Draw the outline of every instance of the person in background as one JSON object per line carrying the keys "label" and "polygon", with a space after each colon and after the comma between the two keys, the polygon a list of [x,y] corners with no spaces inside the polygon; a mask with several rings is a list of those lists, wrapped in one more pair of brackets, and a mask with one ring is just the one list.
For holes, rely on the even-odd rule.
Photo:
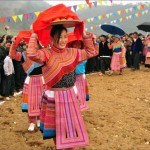
{"label": "person in background", "polygon": [[[98,72],[99,72],[101,68],[100,67],[100,63],[98,55],[96,56],[95,57],[95,71]],[[101,40],[99,35],[96,39],[96,41],[98,44],[102,41],[99,40]],[[96,36],[96,35],[95,34],[95,36]]]}
{"label": "person in background", "polygon": [[132,65],[133,69],[131,70],[139,70],[140,68],[140,54],[142,54],[143,46],[141,39],[139,37],[137,32],[134,32],[133,35],[133,40],[131,48],[132,61]]}
{"label": "person in background", "polygon": [[93,57],[87,60],[86,67],[86,74],[91,73],[95,73],[93,72],[98,71],[98,67],[95,65],[97,65],[96,60],[97,60],[97,56],[95,57]]}
{"label": "person in background", "polygon": [[125,45],[126,41],[126,36],[122,36],[121,40]]}
{"label": "person in background", "polygon": [[138,37],[141,39],[142,43],[142,52],[140,54],[140,64],[145,64],[145,60],[144,51],[144,34],[143,36],[140,32],[138,35]]}
{"label": "person in background", "polygon": [[96,39],[96,42],[98,43],[102,42],[101,41],[100,37],[102,36],[98,36]]}
{"label": "person in background", "polygon": [[4,74],[4,70],[3,66],[4,64],[4,60],[6,56],[6,50],[4,46],[4,41],[5,43],[4,37],[2,38],[1,36],[0,41],[0,98],[3,98],[3,88]]}
{"label": "person in background", "polygon": [[12,41],[11,40],[7,40],[5,44],[6,51],[7,49],[9,52],[10,47],[12,43]]}
{"label": "person in background", "polygon": [[133,38],[133,33],[130,33],[129,35],[129,39],[130,37],[133,41],[134,36]]}
{"label": "person in background", "polygon": [[112,50],[109,46],[109,42],[107,40],[105,35],[101,35],[101,42],[99,44],[99,53],[98,58],[100,62],[101,73],[98,75],[104,75],[105,73],[105,71],[109,71],[110,69],[110,65],[112,53]]}
{"label": "person in background", "polygon": [[107,36],[107,40],[110,44],[112,42],[113,38],[113,36],[109,34]]}
{"label": "person in background", "polygon": [[143,55],[144,59],[143,57],[144,63],[145,64],[146,57],[147,51],[147,46],[146,37],[145,37],[142,42],[143,44]]}
{"label": "person in background", "polygon": [[[14,79],[14,75],[15,71],[14,73],[14,68],[12,60],[9,56],[9,49],[7,49],[6,52],[6,56],[4,60],[4,66],[3,64],[4,71],[4,75],[3,88],[3,92],[2,90],[3,95],[7,101],[8,100],[9,100],[11,95],[12,97],[14,94],[14,85],[15,87]],[[6,44],[8,44],[7,41]]]}
{"label": "person in background", "polygon": [[[94,56],[96,57],[89,58],[87,61],[86,65],[86,69],[84,70],[86,70],[86,74],[91,73],[93,73],[99,71],[100,67],[99,63],[98,56]],[[95,34],[94,36],[96,36]],[[99,41],[99,40],[98,39],[98,41]]]}
{"label": "person in background", "polygon": [[[85,73],[85,69],[87,61],[86,59],[85,61],[84,61],[79,64],[78,65],[75,70],[76,76],[76,80],[75,84],[77,89],[77,98],[78,98],[81,111],[87,110],[88,108],[88,106],[86,100],[89,100],[89,94],[87,93],[88,91],[88,87]],[[77,39],[73,33],[69,33],[68,36],[68,41],[69,39],[68,46],[70,48],[82,49],[81,50],[84,48],[83,39],[77,40]],[[96,36],[93,35],[93,40],[96,44]],[[95,47],[95,48],[99,48],[97,47],[99,46]]]}
{"label": "person in background", "polygon": [[123,43],[120,41],[120,36],[116,35],[114,39],[114,42],[110,45],[109,43],[109,47],[113,49],[113,53],[111,63],[111,70],[110,74],[111,76],[113,72],[116,71],[120,71],[120,75],[122,75],[123,71],[123,67],[124,68],[126,67],[126,63],[125,56],[126,50]]}
{"label": "person in background", "polygon": [[[15,81],[15,88],[17,93],[16,93],[17,95],[22,93],[22,91],[25,79],[27,75],[26,74],[22,66],[22,60],[18,60],[20,61],[13,59],[13,61],[15,72],[15,77],[14,75]],[[27,48],[27,44],[25,42],[21,41],[18,46],[16,50],[16,51],[21,53],[25,52]]]}
{"label": "person in background", "polygon": [[130,35],[126,34],[124,36],[126,41],[129,37],[129,36]]}
{"label": "person in background", "polygon": [[145,63],[145,67],[150,68],[150,36],[149,34],[146,38],[145,43],[146,49],[147,49]]}
{"label": "person in background", "polygon": [[130,38],[128,38],[124,44],[124,45],[126,49],[126,55],[127,67],[130,68],[131,68],[132,63],[131,62],[132,60],[131,53],[132,39]]}
{"label": "person in background", "polygon": [[[31,32],[29,31],[20,31],[20,32],[15,41],[15,38],[11,39],[13,40],[13,43],[11,47],[10,52],[9,54],[11,58],[15,59],[17,61],[21,62],[22,67],[24,70],[25,73],[26,71],[27,76],[24,83],[22,99],[22,111],[25,112],[27,111],[28,113],[28,118],[29,124],[28,131],[35,131],[36,126],[39,127],[40,127],[40,102],[42,93],[44,90],[44,80],[42,74],[42,64],[39,64],[32,61],[27,57],[27,51],[17,51],[17,44],[18,38],[22,38],[24,37],[19,37],[20,34],[26,37],[29,33],[31,36]],[[38,43],[35,43],[36,47],[38,50],[39,48],[39,47]]]}
{"label": "person in background", "polygon": [[11,41],[13,37],[12,35],[7,35],[6,40],[7,41]]}

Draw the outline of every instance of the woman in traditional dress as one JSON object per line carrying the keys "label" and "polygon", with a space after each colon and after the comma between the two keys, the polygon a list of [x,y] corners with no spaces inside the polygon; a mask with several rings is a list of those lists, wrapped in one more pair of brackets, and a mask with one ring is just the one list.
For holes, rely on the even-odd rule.
{"label": "woman in traditional dress", "polygon": [[[28,56],[34,61],[44,64],[42,71],[45,81],[46,89],[43,95],[42,101],[41,114],[41,129],[43,132],[43,138],[54,138],[56,143],[56,149],[73,149],[77,147],[85,146],[89,144],[88,136],[85,125],[83,120],[74,88],[76,79],[75,70],[76,66],[83,61],[98,54],[94,46],[91,35],[87,35],[83,32],[83,41],[85,49],[81,50],[74,48],[65,48],[68,42],[67,27],[75,26],[75,33],[81,34],[82,32],[77,32],[82,28],[82,24],[83,25],[75,13],[62,4],[50,8],[41,13],[38,17],[36,21],[32,24],[33,31],[38,34],[33,33],[30,39],[29,43],[28,52]],[[42,39],[40,35],[43,33],[47,33],[48,27],[50,28],[50,33],[51,41],[50,48],[40,49],[42,50],[37,50],[34,46],[38,38],[41,38],[41,42],[48,39]],[[48,36],[45,34],[46,38]]]}
{"label": "woman in traditional dress", "polygon": [[113,54],[111,62],[111,70],[110,75],[115,71],[120,71],[120,75],[122,75],[123,71],[124,70],[122,69],[126,67],[126,61],[125,56],[126,50],[123,44],[120,40],[120,37],[116,35],[114,39],[114,42],[110,45],[108,46],[113,49]]}
{"label": "woman in traditional dress", "polygon": [[[37,127],[40,127],[40,104],[41,96],[44,89],[44,80],[42,74],[42,68],[43,64],[40,64],[36,63],[28,58],[27,55],[27,51],[21,53],[16,51],[19,41],[25,37],[26,37],[32,34],[31,33],[30,31],[20,31],[15,42],[15,38],[13,38],[13,43],[10,49],[10,51],[9,56],[14,59],[18,61],[22,61],[22,65],[25,72],[26,72],[27,76],[24,83],[22,101],[22,111],[24,112],[28,111],[28,115],[29,123],[28,131],[34,131],[37,124]],[[38,49],[39,49],[39,47],[38,43],[35,43],[35,48]],[[28,39],[29,41],[29,36]]]}
{"label": "woman in traditional dress", "polygon": [[148,35],[145,42],[145,45],[147,49],[146,55],[145,66],[146,67],[150,68],[150,35]]}
{"label": "woman in traditional dress", "polygon": [[[87,110],[88,108],[88,106],[86,100],[89,100],[88,88],[87,81],[85,73],[85,71],[87,60],[84,61],[79,64],[78,65],[75,70],[76,76],[76,80],[75,84],[77,88],[77,98],[78,98],[81,111]],[[72,32],[68,34],[68,47],[70,47],[78,49],[83,49],[84,47],[83,43],[83,39],[82,38],[78,40],[74,34],[73,32]],[[94,38],[96,39],[96,37]],[[96,42],[96,40],[94,41]]]}

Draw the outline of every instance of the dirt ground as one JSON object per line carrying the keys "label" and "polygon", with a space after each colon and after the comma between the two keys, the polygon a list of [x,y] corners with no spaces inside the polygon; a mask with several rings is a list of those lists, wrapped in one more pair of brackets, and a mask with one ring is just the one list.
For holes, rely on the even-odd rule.
{"label": "dirt ground", "polygon": [[[144,68],[139,71],[131,71],[128,69],[126,69],[123,76],[117,74],[110,76],[100,76],[96,73],[94,74],[86,75],[89,82],[90,93],[89,110],[83,113],[90,140],[90,145],[84,148],[80,148],[80,150],[150,150],[150,70]],[[27,130],[28,127],[27,114],[21,112],[21,95],[20,97],[14,98],[0,106],[0,150],[50,150],[55,149],[54,146],[53,140],[43,140],[41,132],[38,130],[33,133],[29,133]]]}

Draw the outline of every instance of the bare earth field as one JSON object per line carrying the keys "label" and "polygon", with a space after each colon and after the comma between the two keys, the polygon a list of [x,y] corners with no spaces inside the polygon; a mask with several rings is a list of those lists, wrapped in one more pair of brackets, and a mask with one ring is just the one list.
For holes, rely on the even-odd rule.
{"label": "bare earth field", "polygon": [[[100,76],[96,73],[94,74],[86,75],[89,83],[90,93],[89,110],[83,113],[90,140],[90,145],[84,148],[80,148],[80,150],[150,150],[150,70],[144,68],[139,71],[131,71],[128,69],[126,69],[123,76],[117,74],[110,76]],[[43,140],[41,132],[37,129],[34,133],[30,133],[27,131],[28,125],[27,114],[21,112],[21,96],[14,98],[0,106],[0,150],[55,150],[53,140]]]}

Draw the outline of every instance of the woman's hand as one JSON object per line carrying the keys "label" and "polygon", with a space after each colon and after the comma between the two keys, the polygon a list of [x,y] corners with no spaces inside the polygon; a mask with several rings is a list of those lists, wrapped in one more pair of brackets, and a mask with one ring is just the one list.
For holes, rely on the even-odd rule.
{"label": "woman's hand", "polygon": [[16,36],[15,36],[11,39],[11,40],[14,44],[16,40]]}
{"label": "woman's hand", "polygon": [[33,31],[33,25],[31,23],[30,28],[31,33],[35,33]]}
{"label": "woman's hand", "polygon": [[31,38],[32,37],[33,37],[37,38],[37,34],[35,33],[34,33],[33,29],[33,25],[31,24],[30,26],[30,30],[32,34]]}
{"label": "woman's hand", "polygon": [[94,44],[96,41],[96,35],[95,34],[91,35],[94,37],[92,37]]}
{"label": "woman's hand", "polygon": [[81,36],[85,37],[86,36],[85,25],[83,25],[83,35]]}

